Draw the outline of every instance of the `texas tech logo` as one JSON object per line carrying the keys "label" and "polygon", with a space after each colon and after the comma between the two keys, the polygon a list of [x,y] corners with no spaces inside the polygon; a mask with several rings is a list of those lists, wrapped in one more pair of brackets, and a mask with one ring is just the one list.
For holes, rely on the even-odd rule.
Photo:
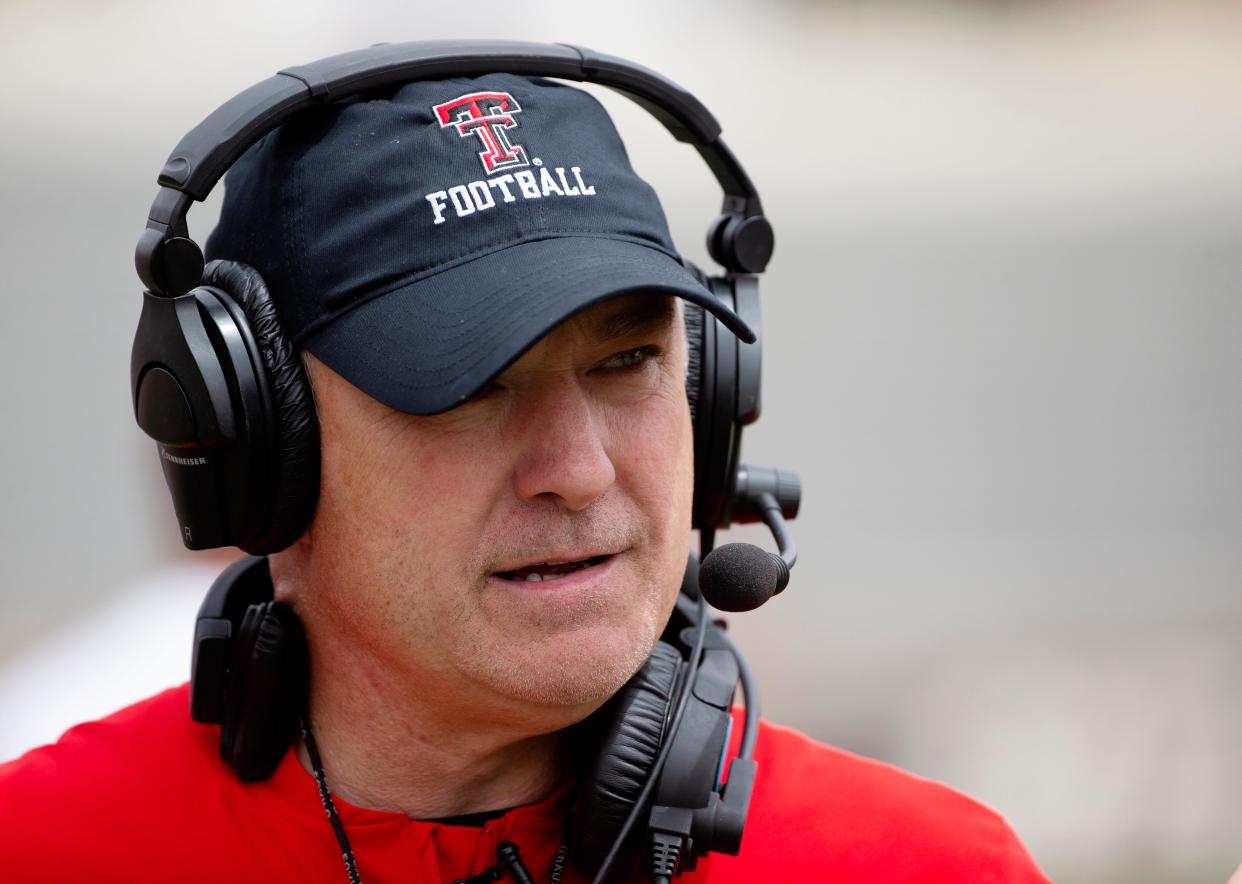
{"label": "texas tech logo", "polygon": [[519,104],[508,92],[477,92],[461,96],[432,107],[442,128],[454,127],[461,137],[477,136],[485,149],[478,154],[487,175],[500,171],[529,166],[523,147],[511,143],[505,130],[514,128],[518,125],[513,115],[522,111]]}
{"label": "texas tech logo", "polygon": [[478,154],[486,174],[483,179],[460,183],[425,195],[434,225],[444,224],[452,216],[462,219],[495,209],[504,213],[502,206],[553,197],[594,197],[596,186],[584,180],[581,166],[546,165],[541,157],[529,158],[522,146],[511,143],[507,131],[518,126],[514,116],[522,110],[511,94],[503,92],[477,92],[460,96],[432,107],[441,128],[455,128],[460,137],[477,136],[484,149]]}

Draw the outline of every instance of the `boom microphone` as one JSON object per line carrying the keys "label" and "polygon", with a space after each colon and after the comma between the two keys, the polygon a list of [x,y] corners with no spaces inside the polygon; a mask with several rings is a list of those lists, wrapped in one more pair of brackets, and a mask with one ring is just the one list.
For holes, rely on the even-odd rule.
{"label": "boom microphone", "polygon": [[742,522],[763,521],[772,533],[781,555],[769,553],[756,546],[743,543],[727,544],[707,554],[701,562],[698,579],[700,591],[708,603],[721,611],[742,612],[755,609],[786,588],[797,554],[796,545],[785,518],[796,517],[800,504],[801,484],[796,474],[785,470],[741,465],[738,472],[732,510],[733,521]]}
{"label": "boom microphone", "polygon": [[730,612],[742,612],[755,609],[786,587],[789,579],[789,569],[780,557],[751,544],[731,543],[722,546],[708,554],[700,565],[699,586],[706,601],[717,609]]}

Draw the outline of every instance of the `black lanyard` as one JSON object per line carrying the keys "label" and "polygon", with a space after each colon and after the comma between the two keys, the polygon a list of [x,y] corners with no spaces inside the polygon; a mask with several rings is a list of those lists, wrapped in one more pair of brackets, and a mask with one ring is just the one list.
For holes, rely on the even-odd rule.
{"label": "black lanyard", "polygon": [[[310,759],[321,802],[328,817],[341,852],[350,884],[361,884],[361,877],[358,871],[353,851],[328,787],[324,770],[307,716],[303,715],[299,721],[300,733]],[[497,864],[474,876],[455,880],[452,884],[484,884],[500,880],[507,874],[511,875],[516,884],[534,884],[534,880],[522,861],[519,848],[513,842],[505,840],[498,845],[496,853]],[[567,819],[562,840],[554,859],[550,884],[559,884],[568,854],[568,835],[571,820]]]}

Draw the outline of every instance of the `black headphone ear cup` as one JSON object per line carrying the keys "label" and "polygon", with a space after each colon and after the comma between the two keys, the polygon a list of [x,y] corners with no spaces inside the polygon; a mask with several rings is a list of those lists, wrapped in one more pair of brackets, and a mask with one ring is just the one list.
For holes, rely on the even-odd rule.
{"label": "black headphone ear cup", "polygon": [[261,276],[254,268],[235,262],[216,259],[205,266],[202,283],[221,289],[243,310],[255,339],[272,391],[276,438],[274,500],[262,502],[270,506],[270,517],[264,531],[241,546],[247,552],[260,555],[278,551],[292,544],[305,530],[314,514],[319,488],[319,446],[318,423],[311,389],[297,352],[283,330],[275,305]]}
{"label": "black headphone ear cup", "polygon": [[305,711],[308,677],[308,657],[303,626],[290,607],[277,602],[266,602],[249,606],[243,618],[233,650],[233,661],[228,680],[220,736],[220,755],[244,782],[256,782],[270,777],[294,739],[299,715]]}
{"label": "black headphone ear cup", "polygon": [[644,666],[592,718],[587,729],[592,731],[597,750],[583,768],[570,843],[572,863],[583,875],[592,876],[603,862],[649,775],[659,752],[675,694],[683,659],[674,646],[658,641]]}

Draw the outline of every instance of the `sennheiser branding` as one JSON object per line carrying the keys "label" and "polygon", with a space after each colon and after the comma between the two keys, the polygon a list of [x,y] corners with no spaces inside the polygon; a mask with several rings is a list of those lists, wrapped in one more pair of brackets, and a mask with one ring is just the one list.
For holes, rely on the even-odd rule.
{"label": "sennheiser branding", "polygon": [[501,204],[553,196],[572,197],[596,195],[595,187],[584,182],[580,166],[547,168],[539,157],[528,160],[524,147],[511,141],[506,131],[518,127],[513,114],[521,112],[521,107],[511,94],[504,92],[476,92],[460,96],[432,107],[441,128],[454,128],[461,137],[478,136],[484,148],[478,155],[487,177],[424,195],[433,213],[433,223],[439,225],[445,222],[450,204],[458,218],[489,210]]}
{"label": "sennheiser branding", "polygon": [[205,457],[182,457],[170,454],[167,450],[160,448],[162,458],[176,464],[186,466],[193,466],[206,465],[207,461]]}

